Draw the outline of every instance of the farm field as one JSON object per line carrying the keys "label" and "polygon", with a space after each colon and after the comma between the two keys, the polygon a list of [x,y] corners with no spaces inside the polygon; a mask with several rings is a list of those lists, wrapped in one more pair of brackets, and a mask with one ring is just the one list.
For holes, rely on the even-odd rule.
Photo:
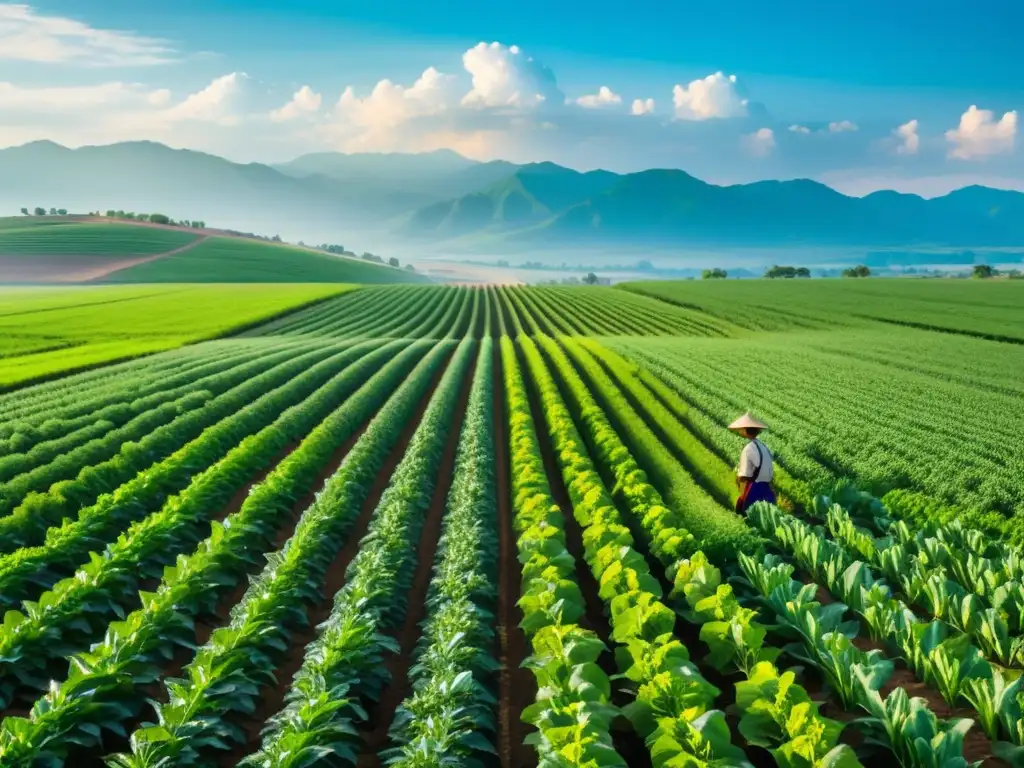
{"label": "farm field", "polygon": [[[1024,601],[1019,457],[1012,450],[1024,371],[1023,346],[877,320],[843,321],[758,331],[746,316],[619,289],[375,286],[356,288],[230,336],[60,378],[0,395],[0,713],[0,766],[395,766],[851,768],[863,765],[950,768],[1023,764]],[[741,444],[724,426],[748,406],[769,421],[779,502],[735,514],[733,466]],[[972,287],[964,303],[980,305],[986,298]]]}
{"label": "farm field", "polygon": [[871,279],[867,280],[758,280],[676,281],[625,283],[618,287],[704,312],[752,330],[786,330],[858,326],[877,327],[879,322],[1024,343],[1024,280],[969,281],[952,279]]}
{"label": "farm field", "polygon": [[272,317],[286,311],[348,290],[350,286],[293,284],[281,285],[161,285],[110,287],[8,288],[0,296],[0,389],[112,361],[125,359],[216,337]]}
{"label": "farm field", "polygon": [[241,237],[220,235],[216,230],[193,230],[140,223],[131,223],[86,217],[0,218],[0,284],[111,283],[423,283],[429,280],[420,274],[354,258],[340,257],[314,250]]}

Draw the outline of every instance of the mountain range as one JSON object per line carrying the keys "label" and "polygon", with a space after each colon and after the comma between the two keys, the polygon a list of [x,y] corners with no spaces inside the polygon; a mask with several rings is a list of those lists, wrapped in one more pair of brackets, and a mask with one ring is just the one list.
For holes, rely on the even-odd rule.
{"label": "mountain range", "polygon": [[674,168],[623,174],[600,170],[580,172],[551,163],[477,162],[447,150],[421,154],[309,154],[279,165],[238,164],[213,155],[143,141],[74,149],[42,141],[0,151],[0,212],[15,213],[22,207],[60,207],[75,211],[117,209],[164,213],[179,218],[200,218],[217,226],[299,239],[337,242],[353,235],[373,236],[427,250],[500,252],[552,247],[628,244],[658,249],[719,246],[1024,247],[1024,193],[969,186],[933,200],[886,190],[852,198],[811,180],[768,181],[728,186],[712,185]]}

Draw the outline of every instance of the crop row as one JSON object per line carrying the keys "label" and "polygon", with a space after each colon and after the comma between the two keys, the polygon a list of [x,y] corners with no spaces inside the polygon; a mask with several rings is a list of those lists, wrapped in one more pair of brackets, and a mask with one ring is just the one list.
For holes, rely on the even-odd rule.
{"label": "crop row", "polygon": [[[134,464],[114,469],[131,473],[132,478],[111,493],[100,496],[94,504],[79,510],[77,519],[47,529],[43,543],[0,556],[0,592],[7,603],[33,595],[38,586],[48,587],[62,575],[74,569],[98,543],[110,541],[131,522],[160,507],[168,495],[186,488],[198,468],[209,466],[220,459],[244,437],[272,422],[283,408],[310,394],[354,355],[350,350],[339,352],[326,348],[314,354],[292,359],[208,402],[203,408],[189,413],[167,428],[166,440],[174,440],[178,434],[193,439],[161,461],[140,472]],[[67,502],[63,496],[47,496],[47,506],[32,505],[34,514],[18,518],[18,536],[37,536],[40,528],[50,522],[58,523]]]}
{"label": "crop row", "polygon": [[406,768],[449,763],[474,764],[494,753],[495,703],[491,687],[498,665],[491,652],[494,644],[493,611],[497,596],[496,487],[493,413],[494,357],[491,338],[481,344],[455,464],[452,483],[426,601],[427,619],[423,622],[414,665],[409,674],[412,692],[397,708],[390,730],[391,748],[385,755],[388,765]]}
{"label": "crop row", "polygon": [[[166,569],[155,592],[139,593],[143,605],[121,621],[111,624],[102,642],[72,659],[69,676],[35,704],[28,719],[7,717],[0,732],[0,754],[14,765],[28,765],[43,756],[60,763],[77,744],[96,746],[105,727],[117,733],[135,718],[149,681],[160,680],[160,669],[175,647],[193,648],[192,617],[212,611],[217,602],[259,562],[287,518],[290,507],[312,487],[322,467],[368,418],[378,413],[309,509],[305,510],[294,533],[282,551],[272,553],[258,583],[268,586],[279,573],[284,578],[288,567],[317,567],[298,555],[309,555],[308,546],[330,546],[320,537],[327,522],[349,519],[369,490],[369,478],[386,455],[448,350],[438,346],[409,373],[429,343],[421,342],[393,358],[316,429],[249,494],[238,511],[212,526],[211,535],[190,555],[179,555],[175,565]],[[181,505],[168,505],[162,514],[149,519],[148,537],[138,528],[120,540],[127,549],[138,536],[151,540],[165,527],[180,526],[186,514],[178,515]],[[233,642],[249,637],[231,629],[249,613],[237,607],[231,614],[232,625],[215,630],[205,650],[229,651]],[[144,765],[148,739],[156,734],[173,742],[172,731],[155,728],[131,739]],[[162,715],[187,716],[188,710],[174,709],[175,692]],[[206,671],[201,661],[211,657],[201,650],[189,669]],[[337,393],[328,392],[317,408],[337,403]],[[261,592],[251,590],[246,595],[250,609]],[[169,690],[180,691],[184,681],[167,680]],[[213,691],[230,698],[230,686]],[[388,399],[397,383],[404,381],[397,393]],[[192,511],[199,498],[189,498]],[[263,439],[274,439],[272,430]],[[239,693],[252,687],[242,684]]]}
{"label": "crop row", "polygon": [[50,660],[79,651],[100,635],[110,620],[133,606],[138,581],[148,575],[159,576],[163,567],[200,541],[212,514],[262,468],[266,467],[290,442],[301,438],[335,408],[335,403],[361,385],[383,362],[401,349],[384,347],[378,350],[353,350],[352,358],[361,358],[310,394],[307,383],[296,378],[294,389],[305,401],[286,407],[294,395],[269,393],[252,404],[256,413],[263,409],[273,414],[264,428],[239,442],[221,459],[197,475],[182,492],[168,499],[159,511],[133,524],[100,554],[93,552],[71,577],[58,582],[35,602],[25,603],[25,614],[10,611],[0,633],[0,656],[3,660],[0,688],[8,701],[15,691],[43,689]]}
{"label": "crop row", "polygon": [[271,719],[259,749],[245,761],[249,765],[300,766],[314,759],[343,758],[353,763],[361,748],[356,724],[365,719],[364,707],[376,702],[383,687],[390,681],[383,659],[400,651],[390,633],[404,618],[416,560],[417,546],[431,505],[465,375],[472,360],[474,344],[467,339],[460,344],[371,517],[357,554],[346,569],[344,585],[334,597],[330,614],[319,630],[318,636],[306,649],[304,659],[287,695],[285,708]]}

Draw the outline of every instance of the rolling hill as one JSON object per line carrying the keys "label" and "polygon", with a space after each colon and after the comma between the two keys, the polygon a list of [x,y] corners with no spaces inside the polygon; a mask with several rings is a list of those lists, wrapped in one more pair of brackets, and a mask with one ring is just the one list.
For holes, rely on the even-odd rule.
{"label": "rolling hill", "polygon": [[197,283],[218,282],[251,283],[387,283],[427,281],[422,275],[355,258],[345,257],[310,249],[227,235],[214,230],[194,230],[139,223],[114,222],[86,217],[34,218],[0,218],[0,284],[114,282],[118,283],[169,282]]}

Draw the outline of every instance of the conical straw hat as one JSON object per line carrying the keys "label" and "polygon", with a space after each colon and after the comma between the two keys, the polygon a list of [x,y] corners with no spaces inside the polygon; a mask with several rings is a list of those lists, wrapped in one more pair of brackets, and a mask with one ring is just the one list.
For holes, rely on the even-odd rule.
{"label": "conical straw hat", "polygon": [[757,419],[749,411],[727,426],[731,430],[752,429],[767,430],[768,426]]}

